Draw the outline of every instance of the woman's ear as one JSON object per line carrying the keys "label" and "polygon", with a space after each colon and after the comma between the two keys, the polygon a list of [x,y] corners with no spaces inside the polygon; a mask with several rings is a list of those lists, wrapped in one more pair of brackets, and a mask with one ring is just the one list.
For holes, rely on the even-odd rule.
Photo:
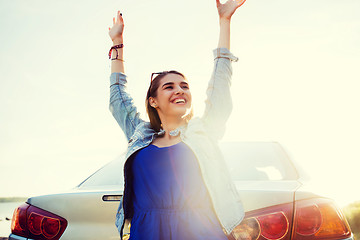
{"label": "woman's ear", "polygon": [[153,108],[157,108],[157,104],[155,99],[152,97],[150,97],[149,100],[150,107],[151,105]]}

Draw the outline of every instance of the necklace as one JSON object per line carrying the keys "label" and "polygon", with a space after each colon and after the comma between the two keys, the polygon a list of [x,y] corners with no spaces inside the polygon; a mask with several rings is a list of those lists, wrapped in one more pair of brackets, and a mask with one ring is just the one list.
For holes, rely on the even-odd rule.
{"label": "necklace", "polygon": [[179,135],[180,131],[180,130],[178,127],[177,129],[169,131],[169,135],[174,137]]}
{"label": "necklace", "polygon": [[185,126],[181,126],[173,130],[170,130],[169,133],[170,136],[175,137],[182,133],[185,129]]}

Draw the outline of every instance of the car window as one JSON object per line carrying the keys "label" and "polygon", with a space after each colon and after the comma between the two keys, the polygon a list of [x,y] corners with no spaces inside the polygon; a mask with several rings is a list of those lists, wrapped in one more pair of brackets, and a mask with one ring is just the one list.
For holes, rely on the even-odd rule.
{"label": "car window", "polygon": [[87,187],[108,186],[124,186],[123,171],[124,157],[122,154],[122,156],[112,161],[97,171],[80,184],[78,187]]}
{"label": "car window", "polygon": [[246,180],[293,180],[298,179],[298,174],[294,166],[285,152],[279,144],[275,142],[241,142],[240,144],[235,142],[231,142],[229,143],[222,143],[221,148],[231,174],[232,178],[237,181]]}
{"label": "car window", "polygon": [[[220,146],[232,177],[236,181],[284,180],[293,180],[298,179],[298,173],[284,151],[278,143],[266,142],[260,143],[262,142],[230,142],[228,143],[221,143]],[[124,156],[121,156],[100,169],[78,186],[81,187],[114,186],[124,186],[123,177],[123,172]]]}

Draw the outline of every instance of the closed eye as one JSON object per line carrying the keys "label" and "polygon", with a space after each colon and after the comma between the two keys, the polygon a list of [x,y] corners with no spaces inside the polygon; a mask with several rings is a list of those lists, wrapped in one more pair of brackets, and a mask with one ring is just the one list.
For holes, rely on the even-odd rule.
{"label": "closed eye", "polygon": [[172,89],[173,87],[173,83],[172,82],[168,82],[164,84],[163,83],[162,89]]}
{"label": "closed eye", "polygon": [[[174,83],[172,82],[167,82],[169,83],[165,83],[162,87],[164,89],[168,89],[170,90],[174,88]],[[185,82],[181,82],[180,85],[181,88],[184,89],[189,89],[189,87],[187,83]]]}

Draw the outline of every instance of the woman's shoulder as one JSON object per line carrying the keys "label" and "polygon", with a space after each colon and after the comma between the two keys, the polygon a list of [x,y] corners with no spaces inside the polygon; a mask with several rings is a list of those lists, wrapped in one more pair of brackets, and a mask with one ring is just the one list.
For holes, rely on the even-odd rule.
{"label": "woman's shoulder", "polygon": [[215,137],[220,137],[221,139],[222,133],[222,127],[224,126],[217,126],[213,128],[209,128],[206,123],[206,120],[202,117],[196,117],[191,119],[188,123],[187,128],[185,132],[185,137],[189,138],[197,136],[206,137],[211,139]]}
{"label": "woman's shoulder", "polygon": [[135,129],[135,132],[152,133],[154,133],[155,132],[151,126],[150,122],[144,121],[143,121],[137,125]]}
{"label": "woman's shoulder", "polygon": [[190,119],[187,125],[187,127],[185,132],[187,133],[200,132],[205,132],[204,123],[203,124],[203,119],[199,117],[195,117],[191,119]]}
{"label": "woman's shoulder", "polygon": [[151,124],[148,122],[140,122],[136,127],[134,132],[130,138],[128,142],[129,147],[132,146],[138,146],[139,144],[141,145],[150,141],[151,141],[152,137],[156,132],[151,128]]}

